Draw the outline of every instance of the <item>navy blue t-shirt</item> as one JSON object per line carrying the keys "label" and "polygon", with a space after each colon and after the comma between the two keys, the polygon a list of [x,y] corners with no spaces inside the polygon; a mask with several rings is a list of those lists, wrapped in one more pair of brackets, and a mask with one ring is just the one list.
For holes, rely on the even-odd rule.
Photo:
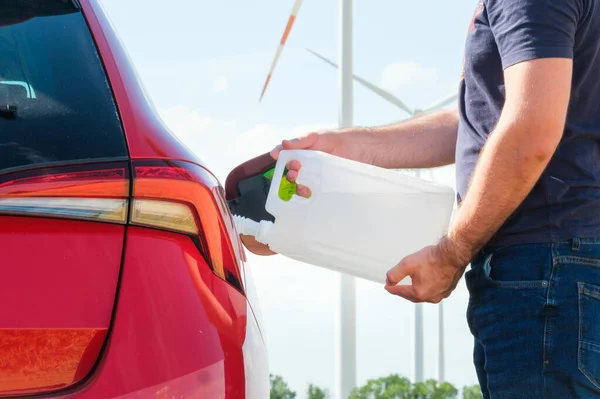
{"label": "navy blue t-shirt", "polygon": [[489,245],[509,245],[523,243],[542,243],[562,241],[577,237],[600,237],[600,2],[595,0],[486,0],[479,3],[468,31],[463,74],[460,85],[459,107],[460,119],[456,155],[458,203],[467,195],[467,188],[482,148],[498,121],[505,101],[503,70],[517,63],[537,58],[560,57],[573,59],[574,69],[571,97],[563,138],[553,158],[530,194],[491,241]]}

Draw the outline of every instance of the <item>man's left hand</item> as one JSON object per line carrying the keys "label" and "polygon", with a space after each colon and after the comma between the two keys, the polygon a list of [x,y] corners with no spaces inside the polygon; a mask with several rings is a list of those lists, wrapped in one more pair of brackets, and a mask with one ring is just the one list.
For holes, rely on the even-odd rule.
{"label": "man's left hand", "polygon": [[[465,270],[470,258],[468,251],[460,250],[451,240],[446,237],[437,245],[427,247],[405,258],[387,273],[385,289],[392,294],[400,296],[413,302],[423,302],[438,303],[449,296],[456,287]],[[396,285],[407,276],[412,277],[412,285]]]}

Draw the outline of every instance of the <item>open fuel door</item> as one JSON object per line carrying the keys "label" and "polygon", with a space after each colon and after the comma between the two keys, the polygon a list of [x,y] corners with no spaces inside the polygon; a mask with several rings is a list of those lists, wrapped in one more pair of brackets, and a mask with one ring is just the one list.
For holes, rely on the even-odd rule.
{"label": "open fuel door", "polygon": [[[269,153],[266,153],[249,160],[239,165],[230,172],[225,181],[225,192],[227,201],[232,214],[242,216],[257,221],[266,220],[273,221],[274,217],[265,210],[265,205],[271,182],[269,172],[272,171],[276,163]],[[251,252],[258,255],[273,255],[274,253],[265,245],[257,242],[252,236],[241,236],[244,246]]]}

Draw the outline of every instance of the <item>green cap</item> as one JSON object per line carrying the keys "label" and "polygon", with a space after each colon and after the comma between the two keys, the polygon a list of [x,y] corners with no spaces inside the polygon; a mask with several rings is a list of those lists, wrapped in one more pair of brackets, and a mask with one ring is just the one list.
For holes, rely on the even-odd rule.
{"label": "green cap", "polygon": [[[282,178],[278,194],[281,199],[285,201],[289,201],[296,192],[296,183],[291,183],[293,182],[288,181],[286,177],[288,170],[286,169]],[[272,181],[274,174],[275,169],[274,168],[262,175],[269,180]]]}

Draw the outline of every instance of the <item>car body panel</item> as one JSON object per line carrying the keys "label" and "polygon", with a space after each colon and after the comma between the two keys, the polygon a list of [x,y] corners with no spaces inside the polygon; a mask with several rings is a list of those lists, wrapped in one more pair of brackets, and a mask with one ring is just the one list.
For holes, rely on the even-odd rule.
{"label": "car body panel", "polygon": [[138,227],[128,227],[124,264],[114,321],[104,355],[92,377],[69,398],[133,398],[142,397],[171,398],[175,397],[228,398],[245,398],[245,385],[243,347],[246,337],[247,302],[243,295],[212,272],[188,236]]}
{"label": "car body panel", "polygon": [[80,328],[109,328],[120,267],[125,226],[114,224],[39,218],[2,216],[0,227],[0,240],[2,247],[3,274],[0,298],[3,308],[0,326],[15,328],[64,328],[68,326]]}
{"label": "car body panel", "polygon": [[[266,343],[263,332],[261,332],[259,321],[262,319],[253,315],[253,317],[248,317],[246,331],[246,339],[243,347],[245,370],[246,399],[262,399],[270,397],[269,369],[268,358],[266,350]],[[250,314],[254,311],[249,304],[247,313]]]}

